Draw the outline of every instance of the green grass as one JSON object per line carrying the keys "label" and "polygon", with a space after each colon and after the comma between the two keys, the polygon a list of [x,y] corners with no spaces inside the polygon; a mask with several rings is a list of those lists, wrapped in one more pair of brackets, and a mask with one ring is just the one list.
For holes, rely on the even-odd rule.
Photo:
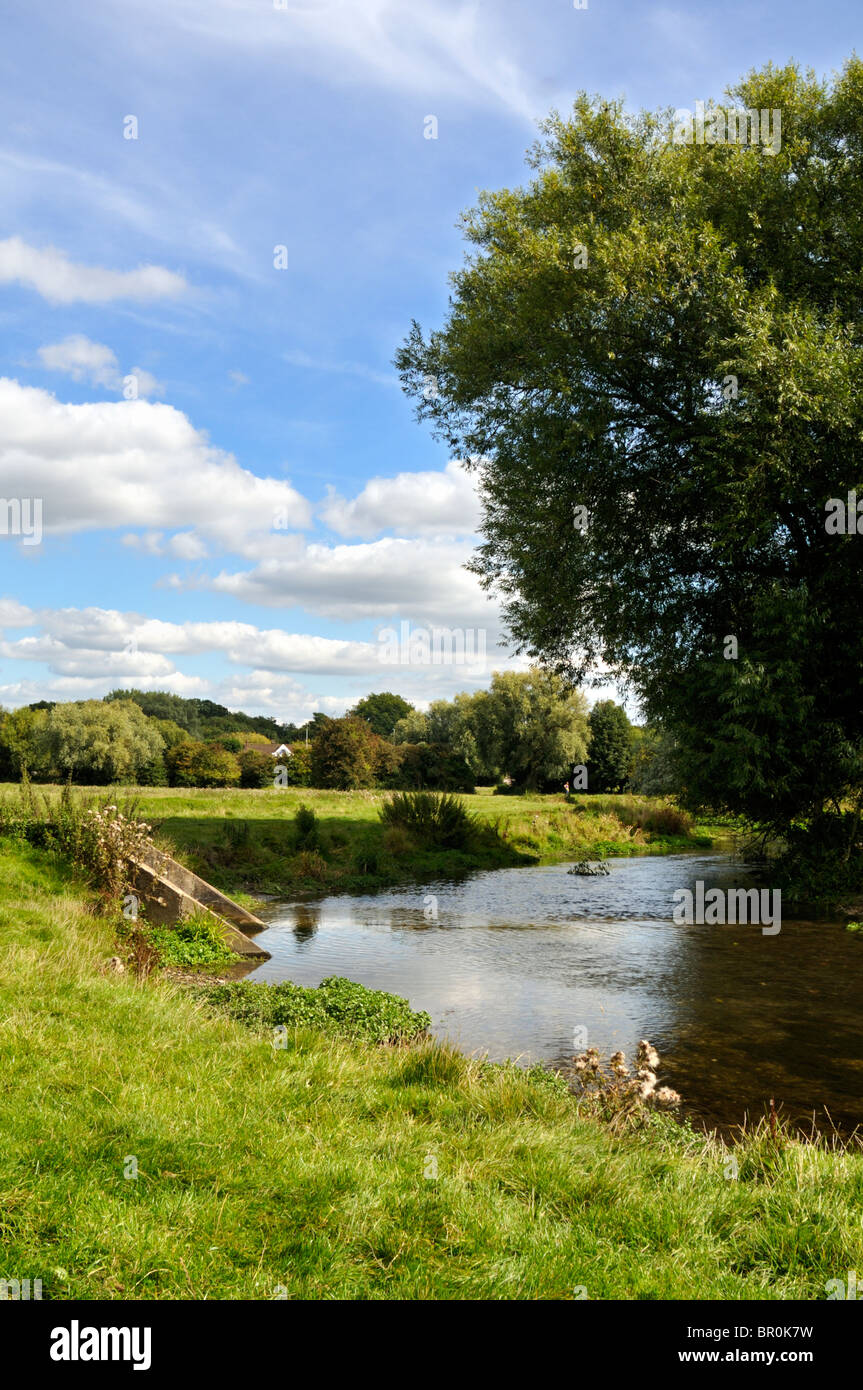
{"label": "green grass", "polygon": [[[156,843],[232,897],[261,892],[281,895],[370,890],[408,879],[454,877],[473,870],[566,859],[588,859],[709,847],[718,841],[701,827],[669,834],[664,821],[667,809],[661,801],[623,796],[576,796],[568,805],[561,794],[509,797],[482,792],[460,798],[478,826],[496,830],[463,849],[432,846],[396,827],[386,828],[379,815],[387,793],[369,791],[335,792],[301,788],[251,790],[223,789],[111,788],[112,799],[136,798],[139,815],[154,825]],[[303,803],[317,815],[316,848],[301,845],[294,818]],[[0,797],[18,795],[15,787],[0,784]],[[104,800],[106,788],[80,790]]]}
{"label": "green grass", "polygon": [[[93,913],[93,898],[46,852],[0,840],[0,1130],[0,1278],[42,1278],[44,1298],[211,1299],[343,1298],[568,1299],[582,1285],[591,1299],[825,1298],[825,1282],[863,1267],[863,1157],[787,1142],[778,1150],[764,1134],[739,1149],[739,1179],[723,1176],[728,1155],[715,1144],[664,1119],[640,1134],[617,1137],[577,1113],[572,1097],[514,1067],[485,1067],[433,1042],[386,1048],[306,1029],[288,1030],[284,1049],[240,1021],[211,1013],[200,994],[154,976],[144,985],[103,971],[115,948],[112,924]],[[137,1160],[138,1180],[123,1177]]]}

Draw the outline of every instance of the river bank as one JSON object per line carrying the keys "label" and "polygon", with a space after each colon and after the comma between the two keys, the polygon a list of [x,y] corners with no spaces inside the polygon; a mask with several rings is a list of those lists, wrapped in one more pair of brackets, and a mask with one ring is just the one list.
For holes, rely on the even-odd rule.
{"label": "river bank", "polygon": [[0,841],[0,1051],[7,1083],[0,1098],[4,1276],[43,1277],[43,1297],[58,1298],[657,1298],[825,1298],[825,1283],[863,1264],[863,1156],[755,1137],[737,1151],[737,1178],[728,1181],[728,1150],[661,1118],[644,1133],[618,1137],[577,1113],[573,1100],[511,1068],[488,1072],[436,1043],[386,1049],[299,1029],[281,1050],[240,1024],[208,1013],[188,990],[105,973],[114,946],[114,923],[93,914],[93,898],[52,855]]}
{"label": "river bank", "polygon": [[191,992],[154,977],[144,983],[108,971],[117,924],[95,911],[95,899],[57,858],[33,848],[0,840],[0,1054],[5,1082],[0,1102],[4,1277],[41,1277],[46,1298],[651,1299],[824,1299],[827,1282],[863,1265],[863,1156],[761,1134],[730,1150],[661,1116],[638,1134],[617,1136],[580,1114],[572,1098],[514,1068],[486,1069],[436,1042],[394,1048],[347,1041],[312,1030],[289,1030],[282,1048],[236,1021],[209,1013]]}
{"label": "river bank", "polygon": [[[133,795],[161,847],[230,896],[320,896],[326,893],[375,891],[407,880],[415,881],[522,864],[675,852],[716,847],[732,833],[728,827],[695,825],[663,800],[622,796],[576,796],[568,803],[562,795],[498,797],[485,790],[461,798],[482,833],[464,849],[425,847],[383,825],[378,814],[387,794],[369,791],[336,792],[307,789],[222,790],[145,788],[116,790],[117,799]],[[295,817],[301,804],[314,811],[317,821],[315,835],[302,843]]]}

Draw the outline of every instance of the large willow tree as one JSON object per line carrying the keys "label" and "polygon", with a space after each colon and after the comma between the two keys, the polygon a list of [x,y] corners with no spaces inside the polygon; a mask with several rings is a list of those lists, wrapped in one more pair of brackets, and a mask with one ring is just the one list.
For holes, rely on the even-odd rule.
{"label": "large willow tree", "polygon": [[[529,160],[535,173],[527,187],[484,194],[462,221],[471,250],[454,277],[447,322],[426,336],[416,323],[396,360],[404,385],[450,448],[477,472],[484,501],[484,539],[474,566],[486,585],[502,593],[509,630],[518,646],[577,681],[601,661],[616,671],[678,740],[688,796],[783,829],[802,817],[840,829],[845,851],[856,845],[858,818],[838,813],[863,787],[863,535],[836,532],[827,503],[863,486],[860,443],[863,408],[863,64],[855,59],[829,84],[790,67],[752,73],[689,134],[678,112],[627,116],[621,104],[581,96],[568,119],[552,116]],[[760,141],[749,123],[730,112],[760,112]]]}

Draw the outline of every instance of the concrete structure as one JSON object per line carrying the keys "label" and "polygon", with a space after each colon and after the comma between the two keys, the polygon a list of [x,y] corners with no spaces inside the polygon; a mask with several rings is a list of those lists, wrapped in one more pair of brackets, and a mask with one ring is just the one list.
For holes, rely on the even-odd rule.
{"label": "concrete structure", "polygon": [[264,929],[266,924],[198,876],[161,851],[151,847],[138,858],[130,860],[132,889],[146,902],[148,919],[153,922],[174,923],[183,917],[206,911],[216,919],[223,931],[227,944],[239,956],[261,960],[269,958],[269,954],[250,939],[248,932],[256,933]]}

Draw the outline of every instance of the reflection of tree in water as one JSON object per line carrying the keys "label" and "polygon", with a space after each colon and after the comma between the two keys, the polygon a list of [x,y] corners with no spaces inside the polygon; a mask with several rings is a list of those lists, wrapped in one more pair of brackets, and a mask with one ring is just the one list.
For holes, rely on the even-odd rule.
{"label": "reflection of tree in water", "polygon": [[311,940],[317,931],[320,923],[320,909],[318,905],[310,904],[299,904],[294,909],[294,917],[293,934],[299,945]]}

